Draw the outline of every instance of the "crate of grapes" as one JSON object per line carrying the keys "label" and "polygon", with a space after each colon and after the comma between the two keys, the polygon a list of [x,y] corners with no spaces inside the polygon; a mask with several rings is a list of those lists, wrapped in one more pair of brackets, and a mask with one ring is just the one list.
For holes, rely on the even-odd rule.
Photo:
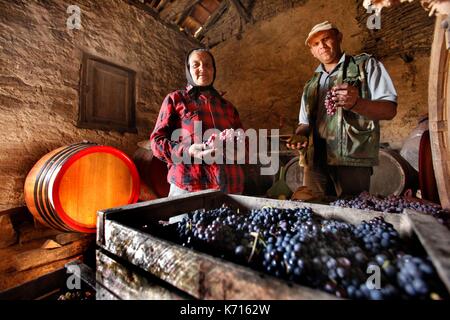
{"label": "crate of grapes", "polygon": [[181,196],[155,200],[97,212],[97,299],[348,299],[448,299],[450,288],[450,231],[430,216],[409,209],[400,215],[314,204],[225,194],[217,191],[204,191]]}

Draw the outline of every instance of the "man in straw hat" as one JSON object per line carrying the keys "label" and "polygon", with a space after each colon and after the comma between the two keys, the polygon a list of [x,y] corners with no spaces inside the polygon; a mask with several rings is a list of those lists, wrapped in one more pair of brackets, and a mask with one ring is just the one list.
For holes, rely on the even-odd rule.
{"label": "man in straw hat", "polygon": [[356,195],[365,190],[369,190],[373,166],[378,164],[380,133],[379,120],[390,120],[396,115],[397,95],[391,79],[383,65],[373,57],[367,54],[352,56],[341,51],[342,34],[333,23],[326,21],[314,26],[306,38],[305,45],[309,47],[311,53],[320,63],[313,76],[306,84],[303,91],[299,116],[299,125],[294,135],[288,140],[287,147],[303,151],[305,168],[308,172],[304,178],[304,184],[313,190],[322,194],[337,196]]}

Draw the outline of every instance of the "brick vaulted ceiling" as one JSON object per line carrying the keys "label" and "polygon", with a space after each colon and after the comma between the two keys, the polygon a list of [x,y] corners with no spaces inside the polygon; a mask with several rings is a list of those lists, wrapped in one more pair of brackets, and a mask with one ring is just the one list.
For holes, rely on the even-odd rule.
{"label": "brick vaulted ceiling", "polygon": [[253,18],[249,9],[252,5],[253,0],[247,7],[243,5],[242,0],[126,0],[127,2],[140,8],[157,18],[169,26],[175,28],[200,41],[203,39],[204,35],[220,18],[227,10],[231,7],[238,12],[242,19],[247,22],[253,22]]}

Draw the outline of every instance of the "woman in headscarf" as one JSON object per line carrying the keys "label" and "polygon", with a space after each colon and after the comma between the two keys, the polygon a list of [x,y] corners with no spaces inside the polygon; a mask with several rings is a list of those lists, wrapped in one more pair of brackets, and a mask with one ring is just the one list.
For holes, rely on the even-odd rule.
{"label": "woman in headscarf", "polygon": [[[154,155],[168,164],[168,175],[167,180],[170,185],[170,196],[208,189],[218,189],[227,193],[242,193],[244,186],[244,178],[243,171],[238,164],[205,163],[200,160],[213,156],[216,149],[206,147],[203,138],[204,132],[209,129],[214,129],[221,131],[228,129],[241,129],[242,125],[236,108],[219,94],[213,86],[216,75],[216,68],[213,55],[207,49],[193,49],[188,53],[185,61],[187,84],[186,89],[175,91],[167,95],[162,104],[156,124],[150,138],[152,151]],[[201,132],[198,131],[201,123]]]}

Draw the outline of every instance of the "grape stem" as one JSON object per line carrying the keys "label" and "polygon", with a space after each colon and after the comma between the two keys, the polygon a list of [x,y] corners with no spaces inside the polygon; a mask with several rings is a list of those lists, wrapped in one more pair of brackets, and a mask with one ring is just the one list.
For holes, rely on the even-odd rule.
{"label": "grape stem", "polygon": [[248,263],[250,263],[256,250],[257,243],[259,238],[259,233],[257,232],[251,232],[250,235],[254,237],[254,241],[252,246],[252,250],[248,260]]}

